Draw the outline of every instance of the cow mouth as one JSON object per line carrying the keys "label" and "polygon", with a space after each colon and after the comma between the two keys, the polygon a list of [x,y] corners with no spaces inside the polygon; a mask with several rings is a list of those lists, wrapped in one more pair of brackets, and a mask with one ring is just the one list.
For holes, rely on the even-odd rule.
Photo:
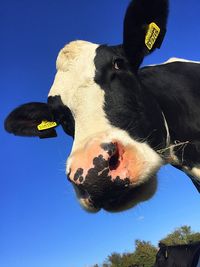
{"label": "cow mouth", "polygon": [[96,212],[100,211],[101,208],[97,206],[94,202],[95,201],[92,201],[91,197],[87,191],[82,188],[82,186],[78,186],[74,185],[73,187],[74,187],[76,194],[77,197],[82,207],[87,211],[92,213],[96,213]]}
{"label": "cow mouth", "polygon": [[[105,197],[105,199],[102,199],[100,203],[98,200],[97,202],[95,197],[90,196],[88,192],[81,187],[79,186],[80,187],[75,186],[75,188],[76,194],[81,205],[85,210],[92,213],[96,213],[100,211],[102,209],[109,212],[118,212],[126,210],[131,208],[142,202],[149,200],[155,193],[157,188],[157,180],[156,176],[152,176],[149,180],[142,184],[136,186],[132,186],[123,191],[119,192],[118,196],[116,194],[112,197]],[[112,196],[112,192],[110,195]]]}
{"label": "cow mouth", "polygon": [[73,161],[71,165],[73,172],[70,172],[69,179],[74,187],[77,197],[81,205],[86,211],[93,212],[97,212],[103,209],[110,212],[116,212],[125,210],[134,207],[139,203],[150,199],[154,194],[156,190],[156,180],[155,175],[161,165],[161,161],[155,152],[147,151],[145,144],[140,144],[142,147],[137,148],[136,146],[129,143],[125,143],[121,140],[112,138],[111,142],[96,142],[89,143],[84,153],[77,151],[77,153],[73,155]]}
{"label": "cow mouth", "polygon": [[127,210],[131,208],[132,208],[140,203],[148,200],[153,197],[156,191],[157,187],[157,178],[158,177],[154,176],[150,178],[149,179],[149,180],[142,184],[135,186],[130,187],[126,192],[114,200],[107,203],[102,207],[105,211],[112,212],[118,212]]}

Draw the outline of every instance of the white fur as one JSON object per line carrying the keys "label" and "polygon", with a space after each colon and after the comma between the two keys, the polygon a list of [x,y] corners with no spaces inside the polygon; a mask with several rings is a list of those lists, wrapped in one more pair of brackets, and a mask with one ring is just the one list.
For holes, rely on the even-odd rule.
{"label": "white fur", "polygon": [[[96,49],[98,45],[82,41],[77,41],[71,43],[60,51],[57,61],[57,73],[54,82],[48,96],[60,95],[63,102],[67,107],[69,107],[75,119],[75,138],[73,146],[73,149],[78,148],[82,142],[90,136],[92,136],[99,132],[102,132],[108,130],[112,130],[106,118],[103,110],[104,98],[104,91],[94,82],[95,72],[94,58],[96,54]],[[70,53],[72,53],[74,57],[70,57]],[[76,50],[76,55],[73,51]]]}
{"label": "white fur", "polygon": [[156,152],[149,147],[146,143],[142,143],[132,139],[128,134],[128,133],[111,125],[105,116],[105,113],[103,109],[104,103],[104,90],[100,88],[100,86],[94,82],[95,72],[94,57],[95,59],[96,51],[98,45],[83,41],[75,41],[65,46],[59,53],[57,61],[57,73],[53,84],[49,93],[49,96],[53,96],[60,95],[63,102],[66,106],[70,108],[75,120],[75,136],[71,154],[72,156],[68,158],[67,167],[67,174],[69,171],[69,167],[73,159],[73,153],[78,149],[83,148],[88,141],[100,135],[104,136],[102,142],[108,142],[114,139],[121,141],[124,145],[128,144],[134,147],[137,151],[144,164],[143,173],[139,179],[141,183],[148,179],[150,175],[156,172],[163,162]]}
{"label": "white fur", "polygon": [[196,63],[200,64],[200,62],[196,61],[193,61],[180,58],[173,57],[171,58],[170,58],[166,61],[162,63],[149,65],[147,66],[156,66],[168,64],[176,62],[185,62],[192,63]]}
{"label": "white fur", "polygon": [[200,168],[198,167],[194,167],[190,170],[188,167],[184,166],[184,171],[190,175],[194,177],[198,180],[200,181]]}
{"label": "white fur", "polygon": [[199,180],[200,180],[200,168],[194,167],[193,167],[191,171],[191,174]]}
{"label": "white fur", "polygon": [[173,57],[169,59],[165,62],[161,64],[166,64],[176,62],[181,62],[196,63],[200,63],[200,62],[196,61],[193,61],[180,58]]}

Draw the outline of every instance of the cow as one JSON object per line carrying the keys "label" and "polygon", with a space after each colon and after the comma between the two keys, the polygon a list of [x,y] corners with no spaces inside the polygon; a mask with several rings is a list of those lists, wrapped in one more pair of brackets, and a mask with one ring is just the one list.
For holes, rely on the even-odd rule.
{"label": "cow", "polygon": [[101,45],[79,40],[70,42],[59,52],[56,63],[57,71],[53,84],[49,92],[47,103],[32,102],[19,106],[10,113],[5,121],[5,129],[10,133],[21,136],[37,136],[41,138],[56,137],[56,126],[61,125],[66,134],[72,136],[74,140],[70,156],[67,161],[66,174],[74,188],[78,199],[83,208],[90,212],[97,212],[101,209],[112,212],[125,210],[151,198],[156,191],[157,185],[156,174],[162,165],[169,163],[187,173],[200,192],[200,140],[199,136],[200,128],[200,103],[200,63],[177,59],[172,59],[162,64],[140,68],[143,58],[161,46],[166,32],[169,5],[167,0],[135,0],[130,2],[126,12],[124,20],[123,43],[115,46]]}
{"label": "cow", "polygon": [[154,266],[155,267],[177,267],[199,267],[200,265],[200,242],[195,242],[190,244],[176,245],[168,246],[162,243],[159,244],[159,248],[160,248],[156,256],[156,262]]}

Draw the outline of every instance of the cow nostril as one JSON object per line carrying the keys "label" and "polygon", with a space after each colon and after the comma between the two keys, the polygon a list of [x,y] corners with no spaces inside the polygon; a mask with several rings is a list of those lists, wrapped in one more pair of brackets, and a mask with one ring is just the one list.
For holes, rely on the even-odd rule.
{"label": "cow nostril", "polygon": [[119,152],[117,149],[116,151],[111,157],[109,160],[109,168],[110,170],[114,170],[118,168],[116,167],[118,167],[120,162],[119,159]]}
{"label": "cow nostril", "polygon": [[112,143],[104,143],[100,146],[108,153],[109,157],[108,163],[110,171],[111,170],[116,170],[120,163],[120,154],[119,150],[120,150],[118,146],[118,143],[114,142],[110,142]]}

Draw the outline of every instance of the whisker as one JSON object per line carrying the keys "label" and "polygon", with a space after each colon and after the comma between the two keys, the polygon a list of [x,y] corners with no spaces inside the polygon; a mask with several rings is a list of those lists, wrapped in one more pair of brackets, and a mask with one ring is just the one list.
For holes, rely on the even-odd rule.
{"label": "whisker", "polygon": [[182,154],[182,161],[183,163],[184,150],[187,144],[189,144],[189,141],[184,141],[186,142],[182,142],[176,143],[165,148],[164,149],[156,150],[157,153],[162,155],[162,156],[166,156],[164,155],[163,154],[167,151],[178,147],[177,151],[181,149],[183,149]]}

